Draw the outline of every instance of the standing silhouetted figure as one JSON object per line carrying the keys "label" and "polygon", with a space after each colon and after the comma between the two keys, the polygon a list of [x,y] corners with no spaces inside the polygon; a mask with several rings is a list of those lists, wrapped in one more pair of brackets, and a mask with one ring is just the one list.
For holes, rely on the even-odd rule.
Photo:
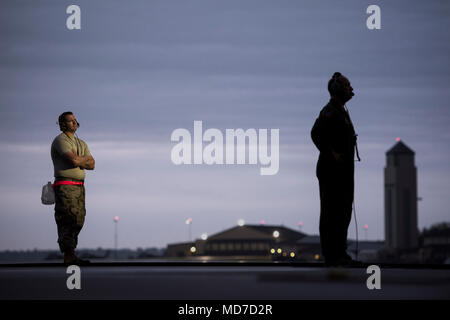
{"label": "standing silhouetted figure", "polygon": [[337,71],[328,82],[328,90],[331,97],[329,102],[321,111],[311,131],[312,140],[320,152],[317,164],[316,174],[319,181],[320,197],[320,236],[322,252],[327,266],[346,265],[354,262],[346,252],[347,246],[347,232],[351,219],[354,190],[354,160],[356,141],[356,135],[349,115],[344,106],[354,95],[353,90],[348,79]]}

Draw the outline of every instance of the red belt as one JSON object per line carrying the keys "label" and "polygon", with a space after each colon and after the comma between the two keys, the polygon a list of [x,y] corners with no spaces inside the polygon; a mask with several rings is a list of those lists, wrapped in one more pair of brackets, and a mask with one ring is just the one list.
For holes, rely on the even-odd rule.
{"label": "red belt", "polygon": [[55,186],[62,185],[83,185],[84,183],[84,182],[68,181],[55,181],[52,185],[53,189]]}

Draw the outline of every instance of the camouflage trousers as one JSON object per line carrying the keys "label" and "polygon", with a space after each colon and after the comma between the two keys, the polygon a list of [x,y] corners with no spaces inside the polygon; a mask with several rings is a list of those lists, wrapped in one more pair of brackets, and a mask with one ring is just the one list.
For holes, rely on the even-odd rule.
{"label": "camouflage trousers", "polygon": [[86,212],[85,205],[85,189],[83,185],[60,185],[54,187],[55,195],[55,218],[57,226],[58,236],[58,243],[62,253],[75,249],[78,242],[78,236],[84,224]]}

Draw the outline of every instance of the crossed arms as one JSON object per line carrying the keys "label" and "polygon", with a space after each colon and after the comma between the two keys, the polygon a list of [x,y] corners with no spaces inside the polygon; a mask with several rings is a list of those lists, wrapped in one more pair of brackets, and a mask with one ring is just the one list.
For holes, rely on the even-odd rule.
{"label": "crossed arms", "polygon": [[68,161],[75,167],[79,167],[82,169],[90,170],[94,170],[95,166],[95,159],[91,156],[93,155],[85,156],[78,156],[75,150],[73,149],[71,150],[73,151],[64,153],[63,155],[67,161]]}

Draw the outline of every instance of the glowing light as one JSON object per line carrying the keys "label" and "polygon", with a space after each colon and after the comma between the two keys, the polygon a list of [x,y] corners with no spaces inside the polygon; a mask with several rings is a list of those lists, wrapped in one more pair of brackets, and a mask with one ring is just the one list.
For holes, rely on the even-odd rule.
{"label": "glowing light", "polygon": [[295,257],[295,253],[293,252],[291,252],[290,255],[291,258],[294,258]]}
{"label": "glowing light", "polygon": [[319,254],[315,254],[314,258],[315,260],[319,260],[320,256]]}
{"label": "glowing light", "polygon": [[193,246],[190,248],[190,252],[193,253],[197,252],[196,251],[196,247],[194,246]]}
{"label": "glowing light", "polygon": [[239,226],[244,226],[245,222],[243,219],[239,219],[237,223],[238,223]]}
{"label": "glowing light", "polygon": [[282,249],[280,248],[278,248],[277,251],[278,254],[281,254],[282,253]]}
{"label": "glowing light", "polygon": [[365,228],[367,231],[368,227],[368,224],[365,224],[364,226],[364,230]]}
{"label": "glowing light", "polygon": [[304,224],[303,223],[301,220],[298,224],[299,228],[300,227]]}
{"label": "glowing light", "polygon": [[276,238],[278,238],[280,235],[279,231],[275,230],[273,233],[273,236]]}
{"label": "glowing light", "polygon": [[398,142],[401,140],[400,137],[397,137],[395,140]]}
{"label": "glowing light", "polygon": [[207,240],[208,236],[207,237],[207,233],[203,233],[201,236],[202,241],[203,240]]}
{"label": "glowing light", "polygon": [[271,254],[274,254],[276,252],[274,248],[273,247],[270,251]]}
{"label": "glowing light", "polygon": [[119,221],[119,217],[117,216],[114,217],[114,222],[118,222]]}
{"label": "glowing light", "polygon": [[263,221],[262,219],[261,224],[264,225],[265,223],[264,219]]}
{"label": "glowing light", "polygon": [[184,222],[188,225],[192,223],[192,218],[188,218],[188,219]]}

